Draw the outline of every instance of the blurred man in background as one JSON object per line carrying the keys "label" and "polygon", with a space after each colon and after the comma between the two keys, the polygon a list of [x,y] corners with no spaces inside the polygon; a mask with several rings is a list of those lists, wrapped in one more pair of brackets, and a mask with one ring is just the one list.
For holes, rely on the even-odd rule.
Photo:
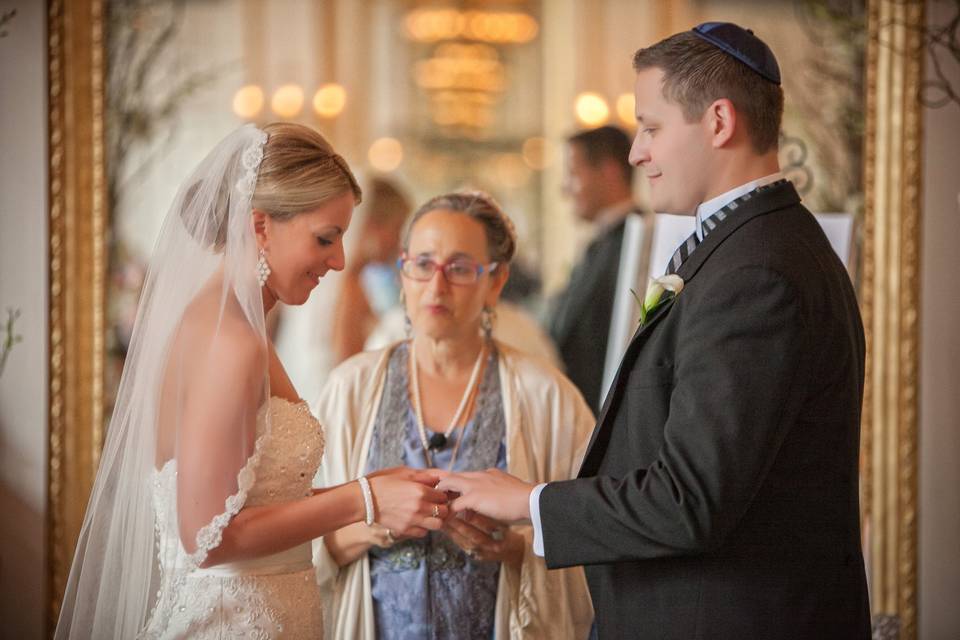
{"label": "blurred man in background", "polygon": [[614,303],[625,224],[628,215],[641,213],[632,198],[633,169],[628,160],[631,141],[625,132],[613,126],[604,126],[572,135],[567,141],[564,192],[572,199],[576,216],[593,227],[594,236],[571,273],[567,286],[556,296],[549,308],[548,331],[556,346],[568,376],[580,390],[594,411],[600,407],[604,363]]}

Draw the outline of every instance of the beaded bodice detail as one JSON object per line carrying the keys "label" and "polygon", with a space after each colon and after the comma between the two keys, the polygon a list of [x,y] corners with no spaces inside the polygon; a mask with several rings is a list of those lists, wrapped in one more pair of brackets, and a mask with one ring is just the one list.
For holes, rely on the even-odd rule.
{"label": "beaded bodice detail", "polygon": [[[310,496],[313,478],[320,464],[324,450],[324,437],[321,425],[311,413],[306,402],[292,403],[274,396],[271,400],[272,424],[269,442],[262,446],[256,481],[249,491],[246,504],[252,506],[294,500]],[[258,437],[262,428],[263,420],[258,420]]]}
{"label": "beaded bodice detail", "polygon": [[[253,506],[294,500],[311,495],[312,480],[323,456],[324,440],[322,428],[304,401],[296,403],[274,396],[259,411],[256,424],[257,434],[254,452],[244,468],[238,473],[238,492],[226,500],[224,512],[198,534],[198,545],[205,553],[219,544],[223,526],[244,506]],[[178,536],[178,523],[169,521],[167,515],[177,511],[168,507],[176,501],[176,460],[170,460],[155,474],[153,492],[157,523],[158,535],[161,541]],[[268,409],[271,417],[268,433],[266,416]],[[178,561],[178,566],[186,565]]]}
{"label": "beaded bodice detail", "polygon": [[319,637],[319,598],[312,569],[284,573],[268,570],[262,575],[249,571],[233,576],[226,572],[219,574],[197,569],[197,562],[221,542],[223,529],[242,508],[293,501],[310,497],[313,479],[324,452],[324,433],[304,402],[295,403],[272,396],[261,408],[257,417],[254,452],[238,475],[238,492],[226,499],[224,511],[197,534],[198,553],[188,555],[180,542],[176,517],[177,473],[175,460],[168,461],[153,477],[153,491],[162,586],[145,632],[144,637],[248,637],[263,638],[286,637],[295,630]]}

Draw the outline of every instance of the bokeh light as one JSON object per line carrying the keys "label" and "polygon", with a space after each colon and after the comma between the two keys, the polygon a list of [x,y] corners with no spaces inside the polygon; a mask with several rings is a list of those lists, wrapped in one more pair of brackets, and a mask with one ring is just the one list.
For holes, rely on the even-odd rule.
{"label": "bokeh light", "polygon": [[304,94],[303,90],[299,85],[293,84],[286,84],[277,88],[272,97],[271,102],[271,107],[274,113],[279,116],[285,118],[294,118],[301,112],[304,100]]}
{"label": "bokeh light", "polygon": [[590,127],[596,127],[602,125],[608,120],[610,113],[608,105],[605,99],[597,93],[589,92],[585,92],[578,95],[575,101],[575,113],[578,120],[581,124]]}
{"label": "bokeh light", "polygon": [[321,86],[314,95],[312,103],[315,113],[322,118],[335,118],[343,111],[347,100],[347,94],[345,89],[342,85],[335,83],[329,83]]}
{"label": "bokeh light", "polygon": [[388,137],[382,137],[373,142],[368,152],[368,159],[372,167],[381,172],[388,173],[397,169],[400,165],[403,159],[403,148],[401,143],[394,138]]}
{"label": "bokeh light", "polygon": [[233,111],[238,117],[246,119],[253,119],[259,114],[264,105],[265,98],[263,90],[257,85],[246,85],[237,90],[234,96],[232,104]]}

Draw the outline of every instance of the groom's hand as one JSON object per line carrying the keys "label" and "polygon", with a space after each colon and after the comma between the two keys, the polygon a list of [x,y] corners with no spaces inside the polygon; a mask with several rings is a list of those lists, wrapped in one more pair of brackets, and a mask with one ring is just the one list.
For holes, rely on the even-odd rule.
{"label": "groom's hand", "polygon": [[451,474],[441,480],[437,486],[438,490],[460,494],[450,505],[454,512],[471,510],[502,522],[514,523],[529,520],[529,496],[535,485],[526,482],[496,469],[490,469],[483,472],[471,472]]}

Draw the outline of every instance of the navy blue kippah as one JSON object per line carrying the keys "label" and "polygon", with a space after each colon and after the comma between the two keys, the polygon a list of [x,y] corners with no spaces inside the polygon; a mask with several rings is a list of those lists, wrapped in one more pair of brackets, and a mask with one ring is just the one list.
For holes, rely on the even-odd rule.
{"label": "navy blue kippah", "polygon": [[779,66],[771,49],[750,30],[728,22],[705,22],[691,29],[694,34],[717,47],[740,61],[769,81],[780,86],[781,80]]}

